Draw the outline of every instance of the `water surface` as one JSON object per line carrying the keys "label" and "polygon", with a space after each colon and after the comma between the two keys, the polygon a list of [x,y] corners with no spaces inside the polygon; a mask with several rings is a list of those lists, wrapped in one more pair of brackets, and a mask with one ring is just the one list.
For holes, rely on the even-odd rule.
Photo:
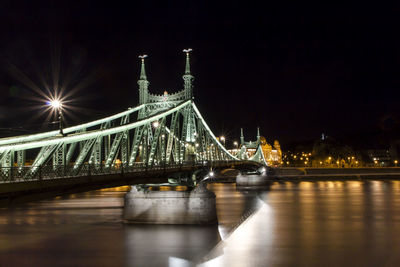
{"label": "water surface", "polygon": [[123,203],[124,188],[95,191],[26,204],[12,209],[0,209],[0,266],[188,266],[192,265],[209,266],[394,266],[400,264],[400,181],[386,181],[276,182],[261,190],[237,190],[234,184],[210,184],[208,188],[216,193],[219,225],[204,226],[124,225],[121,219]]}

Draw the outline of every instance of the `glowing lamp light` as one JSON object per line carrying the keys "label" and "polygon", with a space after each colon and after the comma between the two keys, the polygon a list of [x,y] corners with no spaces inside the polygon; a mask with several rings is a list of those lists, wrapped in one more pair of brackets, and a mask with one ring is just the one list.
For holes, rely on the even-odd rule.
{"label": "glowing lamp light", "polygon": [[152,124],[154,128],[157,128],[158,127],[160,123],[158,121],[154,121]]}
{"label": "glowing lamp light", "polygon": [[214,175],[215,175],[213,171],[210,171],[209,174],[210,177],[214,177]]}
{"label": "glowing lamp light", "polygon": [[61,107],[62,105],[62,104],[59,100],[55,99],[55,100],[50,101],[49,100],[48,105],[54,108],[55,109],[57,109]]}

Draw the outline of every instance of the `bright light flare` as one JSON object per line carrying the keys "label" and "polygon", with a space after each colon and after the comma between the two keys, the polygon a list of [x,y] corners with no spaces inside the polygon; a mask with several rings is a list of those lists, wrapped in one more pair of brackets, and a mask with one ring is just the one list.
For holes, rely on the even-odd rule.
{"label": "bright light flare", "polygon": [[62,104],[60,100],[54,99],[56,100],[52,100],[48,102],[48,105],[56,109],[61,108],[62,106]]}

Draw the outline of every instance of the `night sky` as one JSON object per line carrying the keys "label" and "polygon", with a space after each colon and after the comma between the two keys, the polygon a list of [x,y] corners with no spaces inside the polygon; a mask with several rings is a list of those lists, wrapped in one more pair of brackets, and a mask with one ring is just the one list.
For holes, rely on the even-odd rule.
{"label": "night sky", "polygon": [[[182,48],[192,48],[192,72],[195,77],[195,102],[216,135],[225,134],[231,141],[239,138],[239,128],[244,127],[246,139],[255,139],[256,127],[260,125],[262,134],[270,141],[278,138],[282,145],[320,138],[321,133],[333,136],[351,134],[356,135],[371,129],[389,127],[399,123],[400,116],[399,93],[400,55],[399,6],[368,5],[366,1],[361,4],[327,4],[311,5],[286,3],[261,5],[244,1],[215,1],[211,4],[183,2],[174,5],[154,3],[146,5],[120,4],[112,1],[102,4],[97,1],[31,1],[26,3],[18,1],[3,1],[0,5],[0,128],[21,128],[12,135],[22,134],[24,130],[43,130],[52,128],[38,100],[38,89],[46,92],[45,83],[50,88],[62,87],[69,100],[76,108],[66,115],[69,126],[116,113],[138,103],[139,54],[148,54],[147,71],[151,93],[175,92],[183,87],[184,56]],[[5,130],[3,136],[11,134]]]}

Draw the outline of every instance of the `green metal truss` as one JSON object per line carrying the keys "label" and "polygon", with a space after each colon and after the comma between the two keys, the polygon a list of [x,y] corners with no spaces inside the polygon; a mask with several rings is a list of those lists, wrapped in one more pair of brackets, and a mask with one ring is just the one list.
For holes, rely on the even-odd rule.
{"label": "green metal truss", "polygon": [[[185,50],[186,54],[186,62],[183,89],[177,93],[158,95],[150,94],[148,88],[150,84],[147,80],[144,57],[142,57],[140,78],[138,82],[139,88],[139,105],[114,115],[101,119],[63,129],[64,135],[60,135],[58,130],[37,134],[13,137],[0,139],[0,165],[3,175],[8,173],[7,168],[17,165],[22,168],[26,163],[26,155],[35,155],[33,160],[32,167],[25,175],[30,176],[35,175],[40,167],[51,166],[54,170],[61,166],[69,166],[78,172],[86,164],[108,168],[120,162],[124,165],[132,167],[138,164],[149,166],[165,165],[207,161],[211,162],[244,159],[239,152],[238,157],[233,155],[220,143],[212,132],[193,101],[193,82],[194,78],[190,71],[190,65],[189,50]],[[251,160],[266,163],[260,148]],[[244,138],[241,136],[242,143]]]}

